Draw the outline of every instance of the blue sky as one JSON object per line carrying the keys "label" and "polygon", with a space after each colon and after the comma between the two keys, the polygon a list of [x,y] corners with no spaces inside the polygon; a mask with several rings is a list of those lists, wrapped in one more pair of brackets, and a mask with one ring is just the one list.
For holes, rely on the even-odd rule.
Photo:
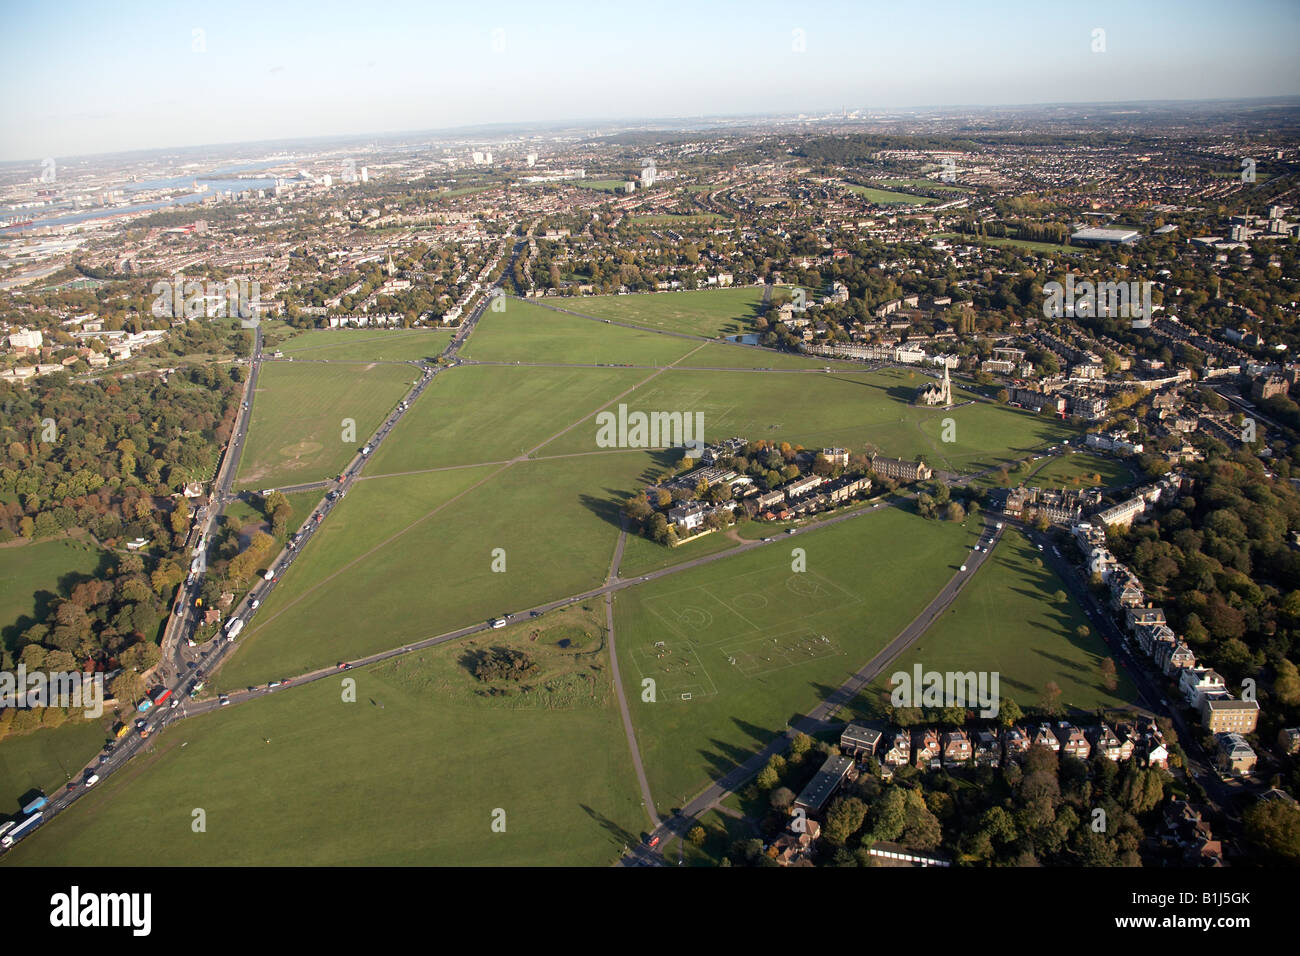
{"label": "blue sky", "polygon": [[[0,81],[0,160],[300,136],[398,131],[483,123],[896,107],[1158,99],[1221,99],[1300,94],[1300,3],[1288,0],[1082,2],[1049,0],[778,3],[647,2],[609,5],[590,2],[448,3],[226,2],[32,3],[0,0],[0,46],[7,66]],[[1091,52],[1096,28],[1105,30],[1105,52]],[[803,30],[804,52],[794,50],[795,30]]]}

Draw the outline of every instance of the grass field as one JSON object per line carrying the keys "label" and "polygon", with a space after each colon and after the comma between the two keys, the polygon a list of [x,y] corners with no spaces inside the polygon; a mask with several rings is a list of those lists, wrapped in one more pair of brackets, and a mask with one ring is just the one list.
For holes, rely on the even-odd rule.
{"label": "grass field", "polygon": [[15,546],[0,547],[0,639],[6,649],[12,649],[20,634],[45,616],[53,599],[67,597],[76,584],[96,576],[102,565],[113,560],[88,540],[59,538]]}
{"label": "grass field", "polygon": [[1071,490],[1098,487],[1108,489],[1121,487],[1136,480],[1137,476],[1129,467],[1117,459],[1085,453],[1074,453],[1068,455],[1052,457],[1026,480],[1026,485],[1038,487],[1066,488]]}
{"label": "grass field", "polygon": [[598,191],[609,192],[622,192],[628,180],[618,179],[584,179],[572,181],[572,185],[581,188]]}
{"label": "grass field", "polygon": [[639,215],[628,218],[629,225],[634,226],[661,227],[670,227],[700,224],[711,224],[730,221],[727,217],[714,213]]}
{"label": "grass field", "polygon": [[578,313],[663,331],[672,331],[712,337],[752,331],[762,298],[762,288],[752,287],[617,295],[589,296],[565,300],[564,307]]}
{"label": "grass field", "polygon": [[820,371],[827,366],[837,369],[862,369],[862,364],[849,361],[801,355],[770,350],[741,347],[732,344],[710,343],[680,362],[677,367],[682,368],[701,367],[749,369],[806,370]]}
{"label": "grass field", "polygon": [[1080,254],[1084,249],[1051,243],[1011,238],[978,236],[954,233],[939,233],[934,237],[974,245],[989,245],[999,247],[1017,249],[1055,255],[1064,254]]}
{"label": "grass field", "polygon": [[[810,709],[887,644],[927,604],[958,568],[979,527],[924,520],[897,509],[886,509],[619,593],[615,599],[615,620],[621,670],[651,788],[661,813],[681,803],[782,731],[790,720]],[[792,548],[805,549],[806,572],[792,572]],[[643,701],[643,679],[655,680],[655,702]]]}
{"label": "grass field", "polygon": [[690,339],[610,325],[555,310],[570,307],[575,300],[564,300],[565,304],[547,308],[517,299],[507,299],[504,312],[486,311],[461,354],[464,358],[479,361],[591,364],[624,364],[667,365],[704,344]]}
{"label": "grass field", "polygon": [[[625,400],[630,410],[702,412],[706,437],[713,440],[739,435],[751,440],[772,439],[813,447],[836,445],[856,450],[871,442],[886,454],[908,459],[923,452],[934,466],[959,470],[979,470],[1078,434],[1060,423],[991,404],[979,403],[946,410],[917,407],[910,403],[916,391],[927,379],[918,372],[890,369],[874,372],[823,374],[758,374],[740,371],[703,372],[673,369],[662,373]],[[548,445],[544,454],[570,453],[594,450],[595,419]],[[943,442],[946,419],[953,420],[952,442]]]}
{"label": "grass field", "polygon": [[[220,687],[241,687],[407,643],[586,590],[605,581],[619,530],[618,507],[642,480],[653,460],[648,452],[632,452],[427,473],[358,483],[295,563],[241,637],[241,650],[217,676]],[[492,571],[493,551],[500,547],[506,554],[506,573]]]}
{"label": "grass field", "polygon": [[[7,857],[11,865],[527,865],[603,865],[612,862],[647,826],[611,689],[603,632],[594,615],[563,625],[563,637],[580,637],[578,647],[562,651],[548,633],[532,643],[522,630],[495,632],[491,644],[519,647],[544,664],[543,677],[528,694],[488,698],[462,665],[463,644],[435,648],[346,675],[356,681],[355,704],[342,701],[341,679],[331,678],[185,722],[159,736],[150,751],[113,776]],[[206,833],[192,832],[193,809],[206,813]],[[496,810],[504,810],[505,833],[491,829]]]}
{"label": "grass field", "polygon": [[852,184],[845,184],[849,190],[873,203],[884,205],[928,205],[936,203],[936,199],[899,192]]}
{"label": "grass field", "polygon": [[[335,366],[311,363],[268,362],[262,366],[253,405],[253,416],[236,483],[240,487],[263,488],[314,481],[337,475],[401,398],[419,373],[408,365]],[[343,442],[343,420],[355,421],[355,441]]]}
{"label": "grass field", "polygon": [[71,779],[94,757],[106,740],[111,717],[70,721],[56,728],[43,728],[24,734],[8,736],[0,741],[0,817],[17,815],[21,807],[20,799],[33,788],[51,796]]}
{"label": "grass field", "polygon": [[1083,711],[1122,706],[1135,700],[1135,688],[1122,672],[1115,692],[1105,690],[1098,666],[1111,653],[1099,636],[1078,637],[1077,628],[1089,622],[1073,599],[1057,605],[1051,596],[1065,585],[1052,570],[1042,565],[1039,551],[1018,531],[1008,528],[991,556],[945,615],[854,703],[857,711],[871,716],[885,713],[889,675],[899,670],[910,671],[918,661],[926,671],[999,671],[1000,693],[1026,708],[1038,705],[1048,682],[1054,681],[1062,688],[1061,705]]}
{"label": "grass field", "polygon": [[306,331],[288,340],[280,347],[285,355],[305,360],[406,361],[436,357],[449,344],[452,334],[450,330],[425,330],[331,329]]}
{"label": "grass field", "polygon": [[366,470],[367,477],[444,466],[505,460],[516,456],[598,409],[603,404],[650,374],[644,369],[544,368],[488,366],[464,366],[440,372],[373,457]]}
{"label": "grass field", "polygon": [[972,192],[969,188],[940,182],[935,180],[922,178],[923,179],[899,179],[881,180],[885,186],[897,188],[926,188],[944,192],[959,193],[965,193]]}

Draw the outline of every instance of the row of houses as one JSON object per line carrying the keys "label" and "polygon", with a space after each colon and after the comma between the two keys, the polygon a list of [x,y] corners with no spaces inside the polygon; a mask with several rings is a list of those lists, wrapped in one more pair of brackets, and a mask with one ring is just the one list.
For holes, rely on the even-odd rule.
{"label": "row of houses", "polygon": [[1086,761],[1096,753],[1116,763],[1136,759],[1144,766],[1168,767],[1169,753],[1162,732],[1152,719],[1141,718],[1132,722],[1081,727],[1066,721],[1046,722],[1030,727],[937,730],[897,728],[890,733],[862,722],[849,723],[841,733],[839,755],[831,755],[792,804],[810,813],[819,813],[844,782],[858,777],[861,762],[870,756],[879,762],[882,778],[891,779],[896,768],[910,765],[925,770],[983,767],[998,768],[1009,762],[1020,762],[1033,746],[1041,746],[1060,754]]}
{"label": "row of houses", "polygon": [[1228,691],[1224,678],[1212,668],[1199,666],[1195,653],[1169,626],[1164,610],[1147,602],[1142,584],[1131,570],[1116,560],[1106,547],[1105,530],[1090,523],[1078,523],[1073,530],[1076,541],[1091,571],[1099,575],[1108,587],[1112,608],[1123,617],[1123,628],[1130,646],[1136,645],[1150,660],[1154,668],[1175,684],[1176,692],[1188,706],[1199,713],[1203,725],[1216,739],[1215,765],[1224,773],[1245,774],[1254,769],[1258,758],[1244,736],[1256,732],[1261,709],[1257,700],[1238,700]]}

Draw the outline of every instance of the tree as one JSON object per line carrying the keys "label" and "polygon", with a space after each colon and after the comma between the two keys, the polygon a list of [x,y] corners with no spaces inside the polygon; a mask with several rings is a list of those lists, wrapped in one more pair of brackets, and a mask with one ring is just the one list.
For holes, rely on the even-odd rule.
{"label": "tree", "polygon": [[792,805],[795,798],[795,795],[791,789],[787,787],[782,786],[775,789],[770,793],[769,798],[770,803],[773,808],[779,810],[786,810]]}
{"label": "tree", "polygon": [[130,706],[143,697],[145,689],[144,681],[141,675],[133,671],[125,670],[112,681],[109,687],[109,691],[112,698],[122,704]]}
{"label": "tree", "polygon": [[844,846],[849,838],[863,825],[867,811],[866,804],[858,798],[850,796],[840,796],[833,801],[826,815],[826,824],[822,832],[822,837],[835,846]]}
{"label": "tree", "polygon": [[687,834],[687,838],[690,843],[697,847],[701,847],[707,838],[706,832],[702,826],[696,825],[689,830]]}
{"label": "tree", "polygon": [[1107,657],[1100,663],[1100,668],[1103,685],[1108,691],[1114,691],[1118,685],[1118,678],[1116,670],[1116,666],[1112,658]]}
{"label": "tree", "polygon": [[791,743],[791,753],[797,756],[801,756],[809,751],[813,745],[813,741],[810,736],[802,732],[798,732],[793,737]]}
{"label": "tree", "polygon": [[1300,807],[1284,800],[1259,800],[1243,814],[1248,841],[1259,847],[1267,854],[1278,858],[1292,866],[1300,865]]}
{"label": "tree", "polygon": [[999,700],[998,722],[1004,728],[1009,728],[1018,722],[1023,718],[1023,712],[1015,700],[1011,698],[1004,697]]}
{"label": "tree", "polygon": [[1045,687],[1043,696],[1041,702],[1041,706],[1044,712],[1050,715],[1057,715],[1060,711],[1060,700],[1062,692],[1060,687],[1053,681],[1049,681]]}

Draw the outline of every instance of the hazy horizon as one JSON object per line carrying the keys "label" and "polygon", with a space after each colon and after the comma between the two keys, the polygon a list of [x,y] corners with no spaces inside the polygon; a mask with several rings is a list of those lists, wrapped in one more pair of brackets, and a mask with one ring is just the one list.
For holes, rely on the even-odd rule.
{"label": "hazy horizon", "polygon": [[646,10],[635,28],[619,28],[568,2],[542,9],[516,2],[441,11],[403,1],[377,9],[335,2],[270,10],[247,1],[169,7],[140,1],[105,10],[82,0],[61,11],[56,34],[41,7],[9,9],[3,14],[10,68],[0,86],[9,105],[1,124],[0,161],[313,138],[398,135],[408,132],[502,125],[654,121],[851,111],[973,109],[1089,104],[1282,98],[1300,94],[1300,65],[1294,55],[1300,7],[1277,0],[1253,0],[1228,10],[1208,2],[1179,4],[1163,0],[1137,8],[1116,2],[1062,10],[1009,0],[976,8],[944,1],[917,12],[880,4],[801,7],[771,2],[703,10],[672,0]]}

